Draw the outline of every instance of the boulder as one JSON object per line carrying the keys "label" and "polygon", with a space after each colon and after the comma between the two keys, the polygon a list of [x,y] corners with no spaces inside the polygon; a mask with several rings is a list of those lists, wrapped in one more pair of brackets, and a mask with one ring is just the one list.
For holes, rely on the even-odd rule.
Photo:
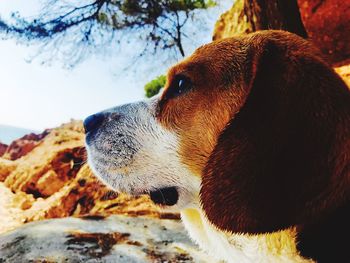
{"label": "boulder", "polygon": [[187,236],[180,221],[175,220],[155,219],[117,215],[118,216],[102,217],[68,218],[47,220],[29,223],[13,231],[0,235],[0,262],[98,262],[118,262],[122,263],[137,262],[216,262],[215,260],[202,252],[191,241]]}
{"label": "boulder", "polygon": [[345,60],[347,64],[349,64],[350,54],[350,8],[350,1],[330,0],[298,0],[301,16],[309,37],[315,45],[321,49],[330,59],[334,63],[339,63]]}

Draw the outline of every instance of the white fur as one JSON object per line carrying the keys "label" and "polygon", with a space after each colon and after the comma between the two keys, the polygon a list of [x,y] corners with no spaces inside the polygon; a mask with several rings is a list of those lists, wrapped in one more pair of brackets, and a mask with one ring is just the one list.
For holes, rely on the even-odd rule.
{"label": "white fur", "polygon": [[[114,126],[110,124],[94,141],[87,142],[87,147],[90,165],[98,176],[115,190],[136,194],[152,191],[163,187],[176,186],[179,193],[179,202],[171,208],[180,210],[183,223],[192,239],[204,250],[217,259],[229,262],[312,262],[299,256],[296,248],[295,229],[290,229],[274,233],[261,235],[249,235],[226,233],[215,228],[207,219],[201,208],[199,200],[200,182],[200,177],[192,174],[186,166],[181,162],[178,154],[179,144],[178,136],[175,132],[164,129],[157,121],[154,115],[157,99],[124,106],[109,110],[113,113],[123,114],[127,116],[127,121],[121,122]],[[124,148],[114,156],[110,156],[111,149],[117,145],[112,145],[113,137],[119,132],[127,135],[125,140],[129,147],[136,148],[130,151],[125,144],[116,146]],[[130,152],[137,152],[132,154]]]}
{"label": "white fur", "polygon": [[219,260],[223,260],[226,262],[240,262],[238,263],[253,262],[314,262],[303,258],[298,254],[296,247],[296,242],[295,238],[296,232],[293,228],[286,230],[269,234],[253,235],[227,233],[220,231],[209,222],[201,209],[199,207],[196,209],[185,209],[181,211],[181,217],[185,227],[191,237],[200,247],[211,255]]}
{"label": "white fur", "polygon": [[[165,187],[176,186],[179,193],[179,199],[176,205],[168,209],[171,210],[177,210],[186,208],[192,205],[191,201],[195,199],[199,192],[200,184],[200,178],[193,176],[188,176],[188,171],[181,163],[177,151],[179,143],[176,133],[166,130],[159,125],[154,117],[155,99],[146,102],[136,103],[120,109],[111,109],[105,112],[114,113],[123,110],[123,114],[130,116],[127,123],[120,123],[114,127],[110,124],[105,131],[101,130],[95,141],[87,143],[87,148],[89,164],[97,176],[106,184],[115,190],[135,194],[145,193]],[[131,161],[126,150],[122,149],[122,153],[118,155],[119,159],[115,161],[110,155],[108,151],[110,146],[106,141],[110,141],[113,136],[118,133],[128,134],[133,140],[132,144],[126,139],[127,143],[137,148],[137,152],[133,156]],[[107,158],[107,164],[98,160],[102,155],[104,162]],[[101,145],[107,148],[105,151],[101,150]]]}

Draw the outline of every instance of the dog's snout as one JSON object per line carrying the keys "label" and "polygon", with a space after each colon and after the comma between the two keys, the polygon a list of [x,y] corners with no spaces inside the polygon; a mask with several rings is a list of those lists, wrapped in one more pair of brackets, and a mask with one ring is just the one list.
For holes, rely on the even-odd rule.
{"label": "dog's snout", "polygon": [[98,114],[94,114],[88,117],[84,120],[84,125],[85,133],[91,132],[91,131],[96,129],[101,126],[101,125],[104,121],[106,119],[106,115],[102,113],[96,113]]}
{"label": "dog's snout", "polygon": [[121,117],[122,115],[118,113],[114,112],[100,112],[98,113],[97,113],[87,117],[84,121],[83,126],[84,124],[85,133],[92,132],[90,131],[96,130],[101,126],[102,126],[103,123],[111,121],[118,121]]}

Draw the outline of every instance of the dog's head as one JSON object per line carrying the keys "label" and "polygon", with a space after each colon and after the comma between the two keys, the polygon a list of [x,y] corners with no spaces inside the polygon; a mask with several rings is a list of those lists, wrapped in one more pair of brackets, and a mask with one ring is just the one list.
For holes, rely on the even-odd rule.
{"label": "dog's head", "polygon": [[165,88],[161,95],[150,100],[121,106],[90,116],[85,121],[86,139],[90,165],[98,176],[115,190],[136,194],[149,193],[154,201],[166,206],[174,206],[181,209],[201,204],[209,220],[220,229],[237,232],[257,233],[277,230],[306,221],[324,211],[329,211],[349,197],[349,149],[350,94],[345,84],[321,58],[318,52],[306,41],[292,34],[280,31],[264,31],[242,37],[226,39],[208,44],[196,50],[194,54],[169,70]]}

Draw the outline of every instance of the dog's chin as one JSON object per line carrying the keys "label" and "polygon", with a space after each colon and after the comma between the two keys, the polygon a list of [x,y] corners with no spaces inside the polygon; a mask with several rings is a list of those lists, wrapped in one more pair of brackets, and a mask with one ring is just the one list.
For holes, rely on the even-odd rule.
{"label": "dog's chin", "polygon": [[116,172],[110,173],[111,169],[90,161],[89,164],[92,170],[97,177],[108,187],[117,192],[122,192],[132,196],[148,195],[155,205],[159,206],[162,210],[169,211],[177,211],[181,209],[186,206],[187,201],[186,194],[183,194],[185,191],[179,187],[174,185],[164,186],[153,186],[149,189],[143,185],[138,186],[130,182],[128,184],[126,181],[133,176],[127,173],[127,175],[120,171]]}
{"label": "dog's chin", "polygon": [[179,200],[179,192],[177,188],[173,186],[174,187],[165,187],[150,191],[149,195],[151,199],[155,204],[160,206],[163,207],[169,207],[173,206],[177,204]]}
{"label": "dog's chin", "polygon": [[196,194],[180,186],[168,186],[166,187],[162,187],[154,189],[146,193],[154,203],[166,212],[179,212],[184,209],[198,207],[199,205],[198,199],[199,193]]}

